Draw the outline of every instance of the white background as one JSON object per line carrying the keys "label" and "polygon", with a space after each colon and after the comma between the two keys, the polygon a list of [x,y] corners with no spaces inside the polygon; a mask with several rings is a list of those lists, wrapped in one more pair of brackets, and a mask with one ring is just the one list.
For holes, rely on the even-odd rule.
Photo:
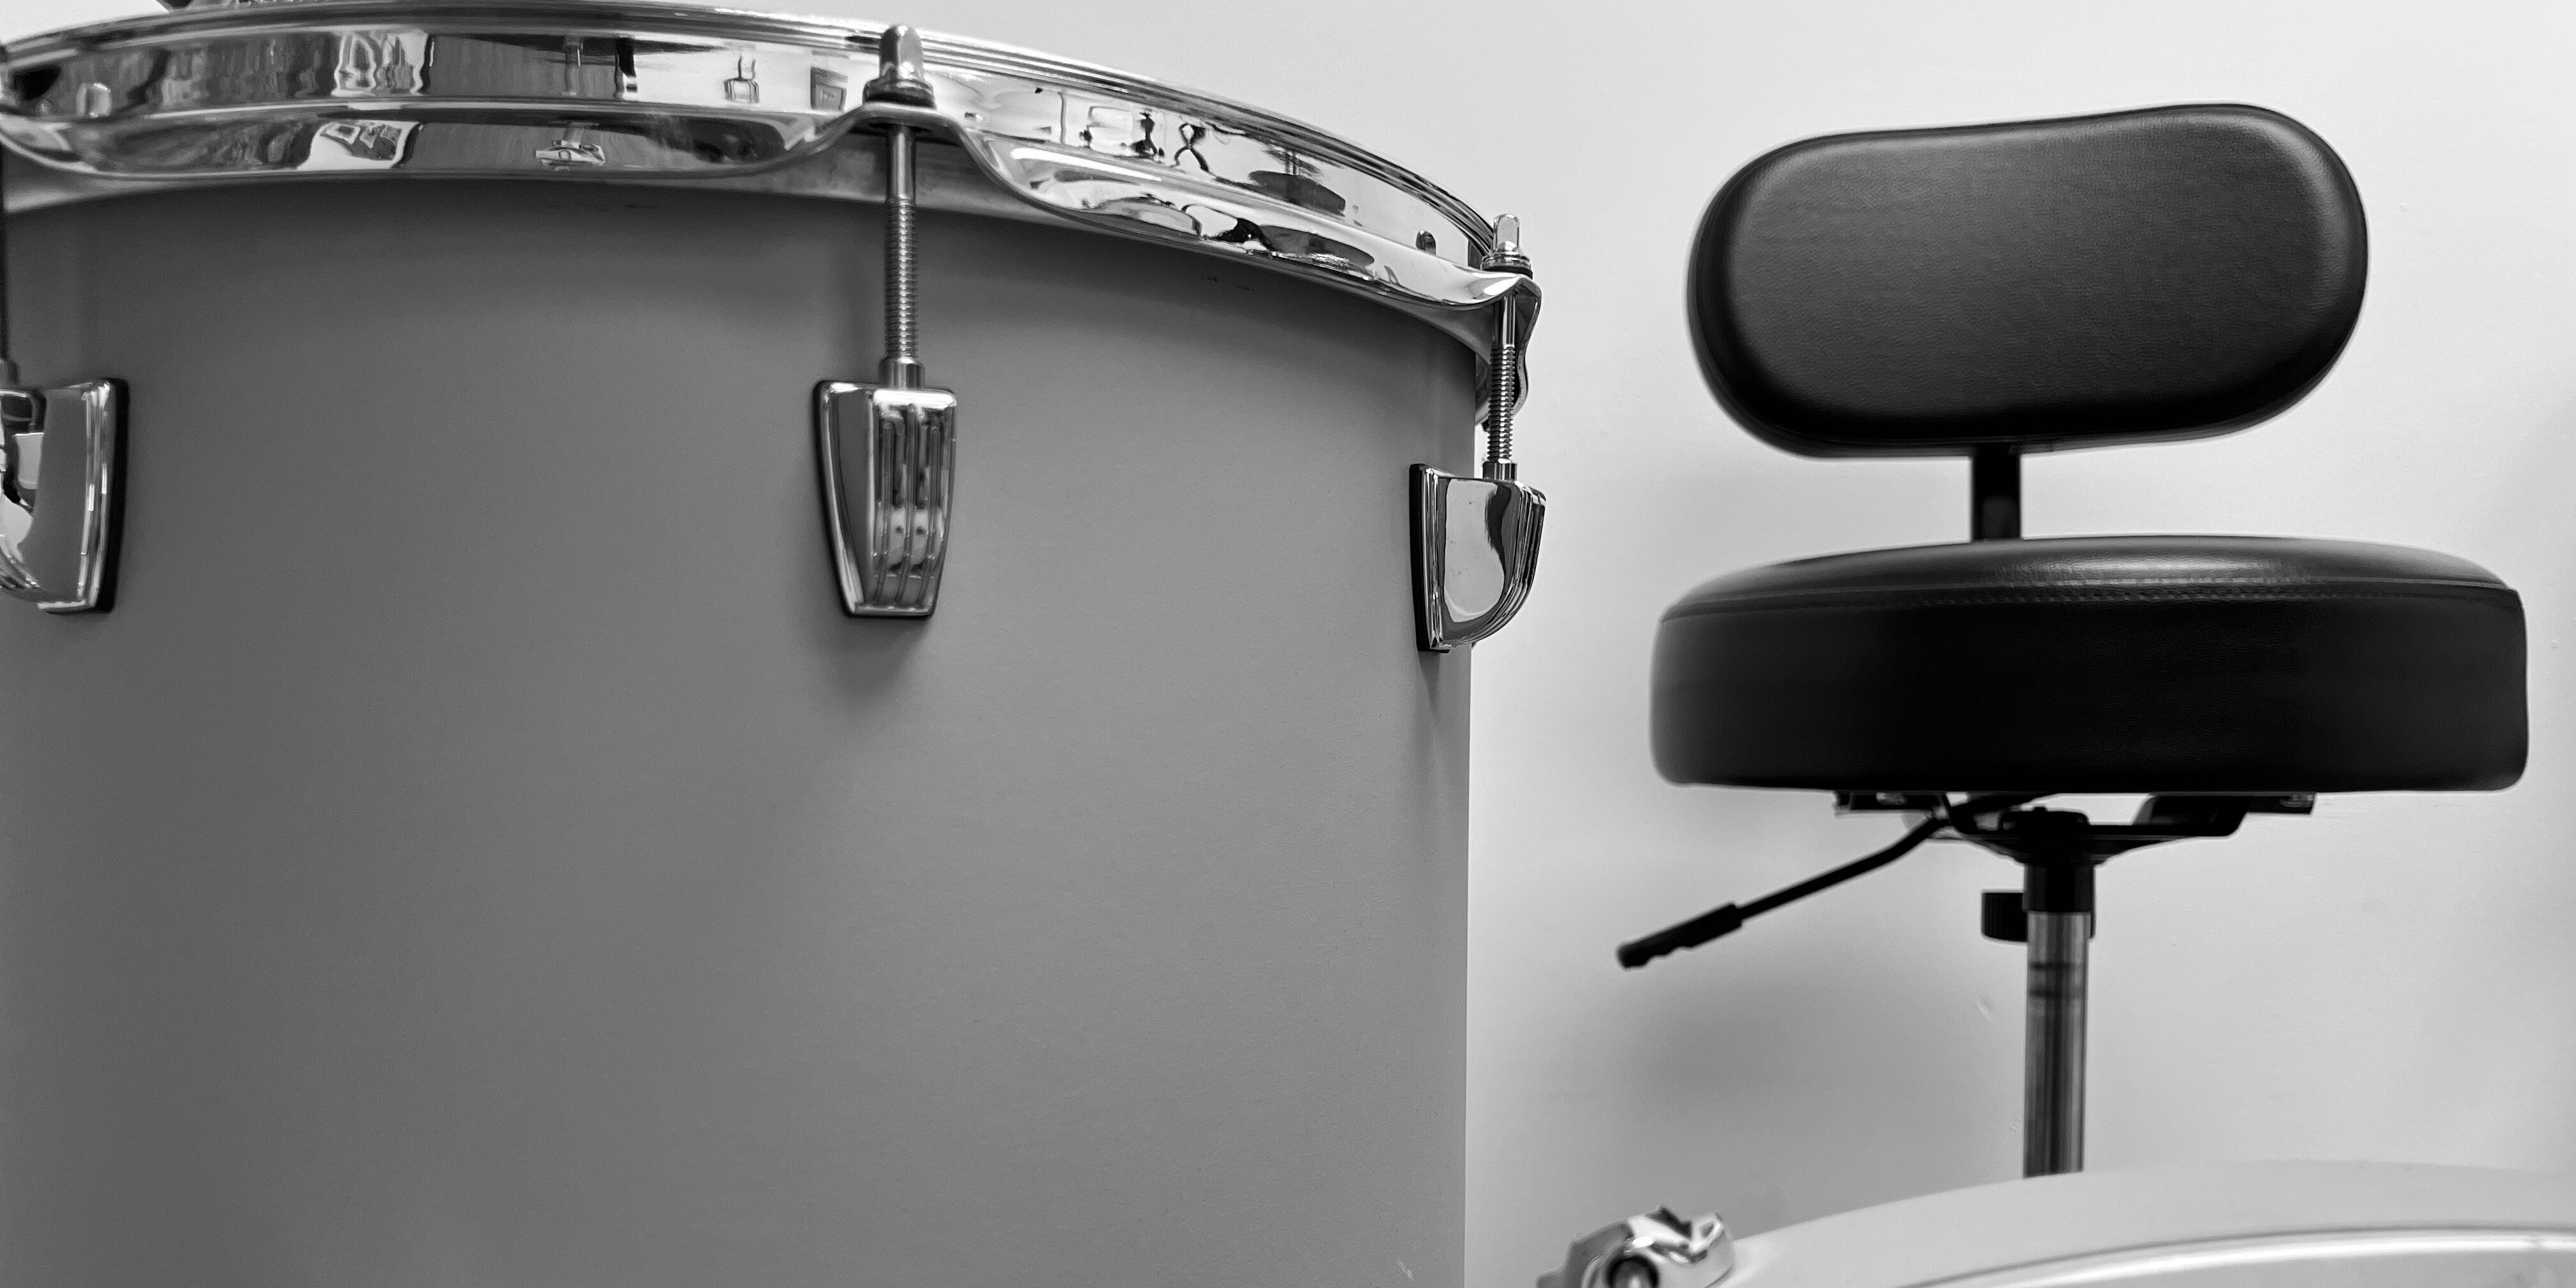
{"label": "white background", "polygon": [[[1966,526],[1962,463],[1803,461],[1754,443],[1714,409],[1689,354],[1681,303],[1684,251],[1705,199],[1739,165],[1780,142],[1831,131],[2045,116],[2194,100],[2252,101],[2301,118],[2341,150],[2371,217],[2372,279],[2360,330],[2333,375],[2289,415],[2230,439],[2039,458],[2027,470],[2029,532],[2267,532],[2418,544],[2479,560],[2522,589],[2531,615],[2533,754],[2525,783],[2504,795],[2329,798],[2312,820],[2255,819],[2237,839],[2151,849],[2107,868],[2096,972],[2092,1152],[2096,1166],[2207,1158],[2374,1158],[2576,1169],[2576,846],[2568,841],[2572,702],[2562,647],[2576,594],[2576,132],[2576,8],[2544,3],[1763,3],[1165,5],[1122,0],[922,0],[902,13],[814,0],[806,6],[1023,44],[1245,99],[1336,131],[1431,176],[1486,212],[1520,212],[1547,296],[1523,427],[1524,475],[1552,498],[1541,588],[1518,623],[1479,650],[1470,1094],[1469,1283],[1522,1285],[1580,1231],[1641,1207],[1717,1208],[1753,1231],[1866,1203],[2012,1175],[2018,1164],[2019,953],[1976,936],[1976,891],[2014,882],[2002,860],[1947,846],[1634,976],[1612,965],[1613,943],[1722,901],[1758,894],[1883,843],[1894,821],[1833,818],[1823,796],[1665,786],[1645,753],[1647,654],[1658,610],[1697,581],[1740,566],[1840,550],[1956,539]],[[0,0],[0,38],[144,10],[128,0]]]}

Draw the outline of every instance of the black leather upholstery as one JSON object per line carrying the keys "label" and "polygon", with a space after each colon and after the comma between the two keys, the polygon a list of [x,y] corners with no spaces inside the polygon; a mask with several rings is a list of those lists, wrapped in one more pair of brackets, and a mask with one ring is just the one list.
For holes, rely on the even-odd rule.
{"label": "black leather upholstery", "polygon": [[1655,656],[1653,748],[1661,772],[1677,782],[1887,791],[2295,792],[2500,788],[2519,778],[2525,753],[2523,617],[2518,596],[2481,568],[2448,556],[2408,548],[2257,537],[2127,536],[1998,541],[1860,552],[1757,568],[1703,584],[1664,615]]}
{"label": "black leather upholstery", "polygon": [[[2523,618],[2517,595],[2476,565],[2426,551],[2336,542],[2171,536],[2004,540],[1847,554],[1743,572],[1705,584],[1669,610],[1658,632],[1653,743],[1658,767],[1673,781],[1868,791],[2264,793],[2501,788],[2520,777],[2525,755]],[[1830,137],[1789,146],[1746,166],[1713,202],[1694,255],[1691,307],[1705,373],[1734,416],[1774,444],[1814,455],[1954,453],[1984,444],[2060,445],[2223,432],[2280,411],[2322,377],[2355,325],[2365,269],[2364,220],[2348,175],[2325,143],[2285,116],[2245,106],[2193,106],[2033,123]]]}
{"label": "black leather upholstery", "polygon": [[1740,422],[1777,446],[1812,455],[1956,453],[1983,442],[2065,446],[2216,434],[2256,422],[2295,402],[2331,366],[2358,318],[2367,261],[2363,214],[2351,179],[2330,148],[2294,120],[2255,107],[2197,105],[2043,122],[1833,136],[1793,144],[1748,164],[1711,204],[1694,251],[1688,302],[1702,363],[1712,386]]}

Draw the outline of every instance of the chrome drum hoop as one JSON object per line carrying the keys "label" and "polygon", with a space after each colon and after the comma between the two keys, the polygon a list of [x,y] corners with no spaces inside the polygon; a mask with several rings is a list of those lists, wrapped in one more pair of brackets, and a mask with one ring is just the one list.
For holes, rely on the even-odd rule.
{"label": "chrome drum hoop", "polygon": [[35,36],[9,50],[0,88],[0,143],[49,169],[14,182],[10,206],[28,208],[189,182],[382,175],[710,185],[880,202],[884,181],[870,149],[836,148],[854,130],[899,119],[954,144],[957,157],[924,156],[923,205],[1046,218],[1236,258],[1376,298],[1435,323],[1479,351],[1526,338],[1539,298],[1529,275],[1481,268],[1495,244],[1488,221],[1428,180],[1319,130],[1249,106],[1053,56],[949,35],[925,39],[931,108],[862,104],[883,24],[757,14],[640,0],[303,0],[197,9]]}

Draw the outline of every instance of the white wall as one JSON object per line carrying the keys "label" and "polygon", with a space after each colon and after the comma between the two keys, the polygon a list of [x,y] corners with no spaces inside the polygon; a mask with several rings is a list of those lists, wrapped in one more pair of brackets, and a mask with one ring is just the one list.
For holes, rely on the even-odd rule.
{"label": "white wall", "polygon": [[[1483,210],[1522,213],[1548,298],[1524,429],[1525,473],[1553,502],[1543,581],[1528,612],[1480,654],[1471,1086],[1470,1283],[1522,1284],[1589,1225],[1653,1204],[1720,1209],[1751,1230],[1902,1195],[2008,1176],[2017,1168],[2019,957],[1976,936],[1975,892],[2014,881],[2002,860],[1947,846],[1636,976],[1615,970],[1613,943],[1714,903],[1767,890],[1883,842],[1892,821],[1832,818],[1822,796],[1666,786],[1644,749],[1647,650],[1658,610],[1700,578],[1789,556],[1956,538],[1965,524],[1960,464],[1809,462],[1762,447],[1727,423],[1700,387],[1681,319],[1682,255],[1705,198],[1738,165],[1779,142],[1833,130],[2027,117],[2193,100],[2248,100],[2298,116],[2339,148],[2362,187],[2373,229],[2373,276],[2362,326],[2335,373],[2288,416],[2228,440],[2040,458],[2028,470],[2030,532],[2202,531],[2330,536],[2426,545],[2485,562],[2523,590],[2531,614],[2533,757],[2524,785],[2500,796],[2329,798],[2312,820],[2254,820],[2237,839],[2152,849],[2107,868],[2095,998],[2093,1156],[2098,1165],[2229,1157],[2385,1158],[2576,1169],[2576,853],[2564,808],[2576,757],[2565,651],[2576,585],[2576,209],[2576,9],[2549,3],[1840,3],[1555,5],[1314,0],[1295,6],[1173,6],[1129,0],[923,0],[887,17],[1095,60],[1259,103],[1337,131],[1431,175]],[[141,8],[123,0],[0,0],[0,38]]]}

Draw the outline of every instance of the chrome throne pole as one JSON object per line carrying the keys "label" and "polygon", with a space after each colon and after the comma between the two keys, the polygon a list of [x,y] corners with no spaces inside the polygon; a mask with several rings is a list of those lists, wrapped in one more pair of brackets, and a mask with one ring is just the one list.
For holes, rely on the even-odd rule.
{"label": "chrome throne pole", "polygon": [[2088,959],[2094,916],[2094,864],[2089,860],[2026,863],[2024,901],[2027,920],[2027,1007],[2024,1115],[2024,1175],[2041,1176],[2082,1170],[2083,1158]]}

